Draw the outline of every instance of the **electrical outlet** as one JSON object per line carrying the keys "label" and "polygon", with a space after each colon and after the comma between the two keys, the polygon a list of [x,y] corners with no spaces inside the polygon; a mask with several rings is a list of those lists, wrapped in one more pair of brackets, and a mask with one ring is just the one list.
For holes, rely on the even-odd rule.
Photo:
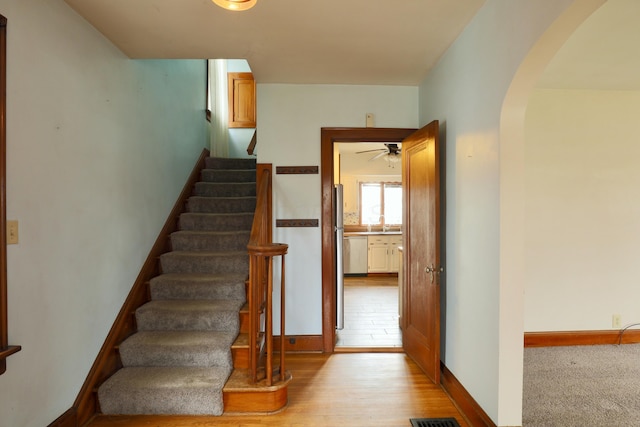
{"label": "electrical outlet", "polygon": [[7,234],[7,244],[18,244],[19,240],[18,235],[18,221],[14,220],[9,220],[6,222],[7,228],[6,232]]}
{"label": "electrical outlet", "polygon": [[373,113],[366,113],[366,127],[374,127],[374,117]]}
{"label": "electrical outlet", "polygon": [[612,317],[612,327],[615,328],[620,328],[622,327],[621,316],[618,314],[614,314]]}

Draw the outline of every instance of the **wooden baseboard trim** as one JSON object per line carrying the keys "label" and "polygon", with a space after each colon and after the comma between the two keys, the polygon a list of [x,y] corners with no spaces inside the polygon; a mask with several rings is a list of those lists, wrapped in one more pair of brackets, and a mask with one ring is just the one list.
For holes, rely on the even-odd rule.
{"label": "wooden baseboard trim", "polygon": [[602,330],[580,331],[562,331],[540,332],[528,332],[524,334],[524,347],[572,346],[585,345],[624,344],[640,343],[640,330]]}
{"label": "wooden baseboard trim", "polygon": [[359,353],[405,353],[404,349],[401,347],[335,347],[334,354]]}
{"label": "wooden baseboard trim", "polygon": [[[285,352],[323,352],[323,340],[322,335],[285,335]],[[280,337],[276,336],[274,339],[274,348],[279,349],[280,343]]]}
{"label": "wooden baseboard trim", "polygon": [[441,362],[441,384],[443,388],[448,394],[465,418],[469,425],[478,427],[480,426],[497,427],[490,418],[468,392],[448,368]]}

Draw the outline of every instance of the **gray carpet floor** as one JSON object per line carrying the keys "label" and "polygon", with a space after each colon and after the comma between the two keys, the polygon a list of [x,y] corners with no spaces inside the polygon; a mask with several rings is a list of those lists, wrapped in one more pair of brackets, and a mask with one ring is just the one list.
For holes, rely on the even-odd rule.
{"label": "gray carpet floor", "polygon": [[524,354],[523,423],[523,427],[617,427],[640,426],[640,344],[620,345],[526,348]]}

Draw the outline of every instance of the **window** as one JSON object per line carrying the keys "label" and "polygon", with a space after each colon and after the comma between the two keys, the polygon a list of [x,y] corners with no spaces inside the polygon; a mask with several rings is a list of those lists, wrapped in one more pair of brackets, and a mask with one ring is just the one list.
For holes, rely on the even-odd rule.
{"label": "window", "polygon": [[386,226],[402,224],[402,188],[401,183],[393,182],[364,182],[360,184],[360,225],[379,225]]}

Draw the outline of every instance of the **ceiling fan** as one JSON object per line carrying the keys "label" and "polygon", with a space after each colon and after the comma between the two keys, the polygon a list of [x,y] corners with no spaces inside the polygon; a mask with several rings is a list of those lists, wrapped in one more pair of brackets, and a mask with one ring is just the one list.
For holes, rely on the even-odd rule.
{"label": "ceiling fan", "polygon": [[377,149],[367,150],[356,152],[356,154],[368,153],[373,152],[380,152],[371,158],[370,157],[369,161],[375,160],[384,156],[388,156],[385,158],[390,161],[396,161],[400,160],[401,150],[397,143],[385,143],[385,148],[381,148]]}

